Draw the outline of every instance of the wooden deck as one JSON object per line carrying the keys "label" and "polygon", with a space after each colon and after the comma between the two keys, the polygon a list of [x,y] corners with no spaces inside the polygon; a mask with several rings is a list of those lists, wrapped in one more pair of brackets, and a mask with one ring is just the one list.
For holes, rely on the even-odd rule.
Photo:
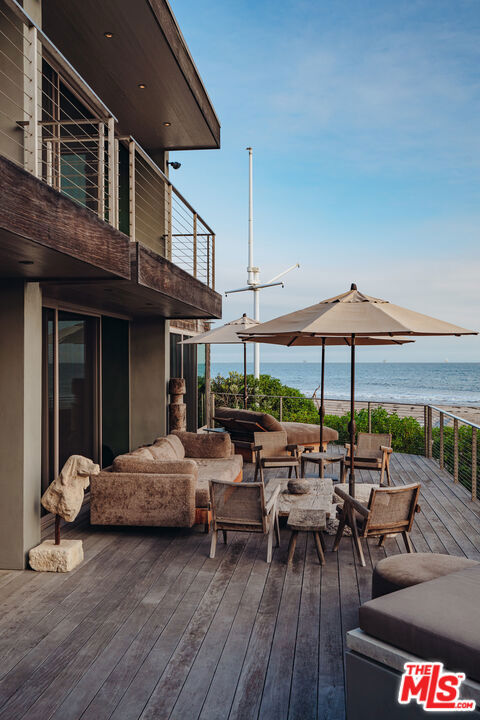
{"label": "wooden deck", "polygon": [[[87,557],[83,565],[71,574],[39,574],[29,571],[0,573],[0,720],[79,720],[136,720],[256,718],[340,719],[344,717],[343,645],[346,631],[356,626],[358,605],[370,597],[371,568],[383,555],[400,552],[396,540],[388,540],[383,550],[372,542],[366,554],[367,568],[359,567],[349,538],[343,538],[338,555],[330,552],[333,537],[327,537],[326,566],[319,566],[312,537],[299,536],[293,567],[286,569],[288,533],[283,529],[281,547],[275,550],[271,566],[265,563],[266,541],[257,535],[233,534],[226,547],[220,540],[215,561],[208,558],[210,537],[196,531],[91,528],[84,524],[70,530],[71,537],[82,537]],[[417,551],[446,552],[480,559],[480,506],[471,504],[467,492],[430,460],[410,455],[394,455],[391,472],[397,484],[420,480],[422,513],[417,516],[412,538]],[[361,472],[363,481],[373,481],[368,472]]]}

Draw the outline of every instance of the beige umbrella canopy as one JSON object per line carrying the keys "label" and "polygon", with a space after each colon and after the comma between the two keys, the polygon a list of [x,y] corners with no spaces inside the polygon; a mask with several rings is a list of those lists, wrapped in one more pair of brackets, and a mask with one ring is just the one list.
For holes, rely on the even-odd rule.
{"label": "beige umbrella canopy", "polygon": [[[312,333],[300,334],[295,334],[281,333],[274,335],[265,335],[256,331],[254,335],[246,334],[240,334],[241,338],[246,341],[299,347],[300,346],[322,346],[321,367],[321,395],[319,412],[320,422],[320,429],[319,440],[321,449],[323,442],[323,434],[325,410],[324,399],[325,373],[325,346],[351,346],[352,342],[351,337],[332,336],[328,337],[316,335]],[[409,339],[397,337],[379,336],[374,337],[362,336],[356,340],[356,344],[365,346],[392,345],[402,345],[408,343],[413,343],[414,339]]]}
{"label": "beige umbrella canopy", "polygon": [[263,323],[254,330],[255,335],[290,334],[293,341],[296,335],[312,334],[322,336],[344,336],[407,335],[418,335],[431,336],[477,334],[477,333],[393,304],[387,301],[364,295],[353,284],[351,290],[347,292],[301,310],[284,315],[270,321]]}
{"label": "beige umbrella canopy", "polygon": [[256,320],[250,318],[244,313],[241,318],[229,322],[219,327],[185,340],[182,344],[243,344],[244,352],[244,406],[246,409],[247,403],[247,365],[246,342],[240,338],[237,333],[241,333],[259,324]]}
{"label": "beige umbrella canopy", "polygon": [[[362,337],[370,336],[438,336],[476,334],[478,333],[401,307],[380,299],[371,297],[359,292],[356,285],[352,284],[351,289],[347,292],[301,310],[280,317],[264,323],[243,333],[243,339],[258,342],[271,342],[274,336],[289,337],[285,344],[291,346],[301,342],[301,338],[325,338],[325,342],[337,338],[347,341],[351,348],[351,420],[349,425],[351,446],[353,449],[355,438],[355,345],[360,343]],[[351,451],[349,486],[349,493],[354,495],[355,487],[354,458]]]}

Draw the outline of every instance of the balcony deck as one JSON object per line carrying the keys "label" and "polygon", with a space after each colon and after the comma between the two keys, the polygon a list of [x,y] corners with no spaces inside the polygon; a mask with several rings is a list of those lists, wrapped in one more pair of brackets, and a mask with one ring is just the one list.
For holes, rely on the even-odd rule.
{"label": "balcony deck", "polygon": [[[318,564],[313,543],[300,537],[292,568],[285,567],[289,533],[283,529],[281,547],[275,551],[270,567],[265,562],[266,544],[258,535],[233,534],[227,546],[219,542],[216,560],[208,559],[209,537],[197,531],[92,528],[81,524],[69,530],[71,537],[83,538],[87,561],[74,572],[64,575],[18,571],[0,573],[0,720],[42,720],[165,719],[288,718],[341,720],[344,716],[343,644],[346,631],[356,626],[358,605],[369,598],[372,566],[383,556],[401,551],[395,539],[387,541],[384,549],[371,542],[366,553],[367,568],[359,567],[349,538],[344,538],[337,556],[328,551],[323,570]],[[411,537],[417,551],[446,552],[480,559],[480,505],[472,504],[466,491],[432,461],[418,456],[396,454],[391,461],[395,483],[422,481],[421,508]],[[360,480],[371,481],[370,473],[362,471]]]}

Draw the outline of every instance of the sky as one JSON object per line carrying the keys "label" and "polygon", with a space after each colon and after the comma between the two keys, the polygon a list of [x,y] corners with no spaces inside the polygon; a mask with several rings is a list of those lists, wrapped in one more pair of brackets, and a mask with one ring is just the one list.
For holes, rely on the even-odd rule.
{"label": "sky", "polygon": [[[183,165],[171,179],[217,233],[217,288],[219,292],[246,285],[248,221],[248,145],[254,148],[254,259],[264,282],[298,261],[301,267],[285,277],[285,287],[261,291],[261,320],[267,320],[343,292],[354,282],[363,292],[475,330],[480,329],[480,125],[480,2],[476,0],[252,0],[172,0],[172,7],[222,125],[221,150],[171,153]],[[480,338],[424,338],[401,348],[362,348],[363,361],[480,362]],[[263,361],[306,361],[315,359],[318,350],[262,346]],[[222,323],[254,310],[251,292],[224,297]],[[213,361],[239,360],[238,347],[211,347]],[[331,361],[348,361],[348,350],[333,347],[329,352]]]}

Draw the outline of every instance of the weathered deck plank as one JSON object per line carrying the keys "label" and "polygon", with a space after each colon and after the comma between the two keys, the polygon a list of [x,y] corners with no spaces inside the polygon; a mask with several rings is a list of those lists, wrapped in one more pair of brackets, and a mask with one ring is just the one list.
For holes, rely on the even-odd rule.
{"label": "weathered deck plank", "polygon": [[[405,551],[402,543],[390,538],[383,549],[372,539],[365,549],[366,568],[359,566],[350,538],[343,538],[338,553],[332,553],[333,536],[327,536],[326,565],[320,567],[311,537],[301,533],[292,567],[286,566],[289,531],[283,528],[281,548],[275,549],[271,565],[265,564],[266,541],[260,536],[232,533],[226,546],[220,541],[214,561],[208,558],[209,537],[195,530],[91,528],[83,522],[77,528],[65,528],[65,533],[84,539],[86,561],[68,576],[14,571],[0,574],[0,720],[86,720],[172,718],[211,720],[263,718],[343,720],[345,714],[343,654],[345,631],[356,625],[359,604],[369,599],[372,567],[383,557]],[[422,511],[416,518],[412,540],[417,551],[447,552],[480,559],[480,504],[471,502],[468,492],[457,484],[433,461],[414,455],[393,455],[392,474],[395,485],[420,481]],[[374,472],[358,472],[359,482],[379,481]],[[245,477],[250,480],[253,468],[246,466]]]}

